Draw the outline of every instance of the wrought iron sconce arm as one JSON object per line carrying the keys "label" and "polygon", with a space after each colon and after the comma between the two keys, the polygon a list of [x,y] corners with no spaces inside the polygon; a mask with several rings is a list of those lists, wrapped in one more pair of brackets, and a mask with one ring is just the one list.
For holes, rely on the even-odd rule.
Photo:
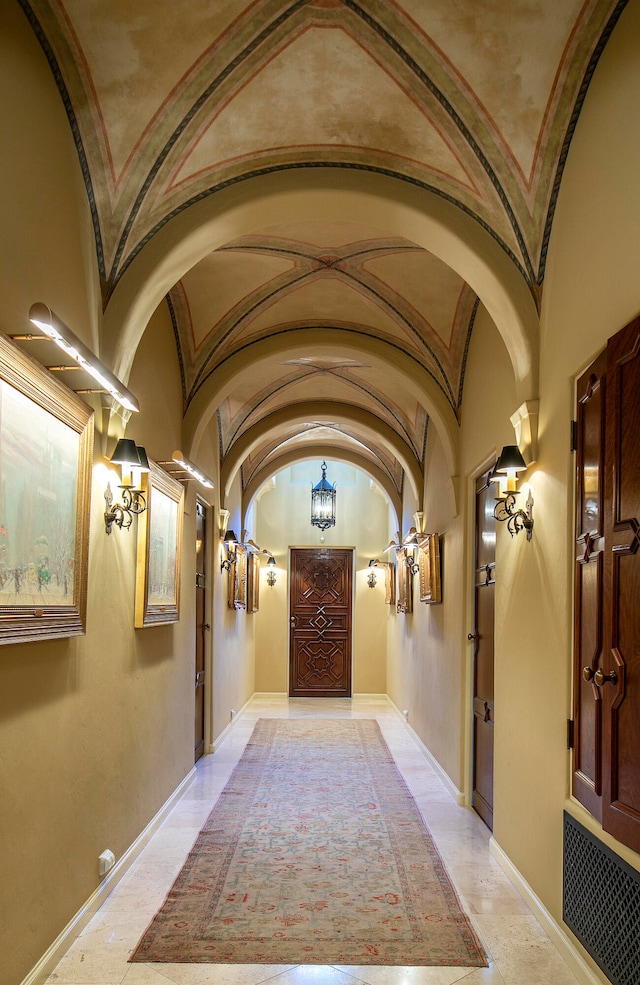
{"label": "wrought iron sconce arm", "polygon": [[122,491],[122,502],[114,503],[113,495],[109,481],[104,494],[106,507],[105,516],[106,533],[110,535],[113,523],[121,529],[128,530],[132,523],[134,515],[139,515],[147,509],[146,497],[143,491],[127,485],[118,486]]}
{"label": "wrought iron sconce arm", "polygon": [[507,522],[507,528],[512,537],[516,535],[522,530],[526,530],[528,542],[532,539],[532,532],[534,524],[532,513],[534,502],[530,489],[525,505],[526,509],[516,509],[518,491],[509,492],[503,497],[497,498],[494,510],[495,520]]}

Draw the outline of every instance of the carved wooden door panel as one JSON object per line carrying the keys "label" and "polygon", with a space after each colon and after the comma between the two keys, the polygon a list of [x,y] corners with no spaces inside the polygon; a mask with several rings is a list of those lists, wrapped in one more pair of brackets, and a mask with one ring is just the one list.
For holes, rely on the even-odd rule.
{"label": "carved wooden door panel", "polygon": [[593,680],[601,662],[603,646],[604,537],[604,469],[606,390],[606,352],[603,352],[578,381],[576,419],[575,575],[574,638],[574,710],[573,795],[596,817],[602,821],[602,691]]}
{"label": "carved wooden door panel", "polygon": [[473,807],[491,830],[493,827],[494,704],[494,634],[495,612],[495,540],[496,522],[494,517],[495,493],[486,473],[476,481],[475,607],[474,650],[473,747]]}
{"label": "carved wooden door panel", "polygon": [[351,697],[351,668],[352,582],[353,553],[350,549],[301,548],[291,550],[290,605],[290,669],[289,694],[293,697]]}
{"label": "carved wooden door panel", "polygon": [[607,407],[605,467],[605,556],[604,635],[606,643],[600,668],[593,677],[602,694],[604,727],[603,746],[603,828],[635,851],[640,851],[640,440],[640,317],[608,341],[607,353]]}

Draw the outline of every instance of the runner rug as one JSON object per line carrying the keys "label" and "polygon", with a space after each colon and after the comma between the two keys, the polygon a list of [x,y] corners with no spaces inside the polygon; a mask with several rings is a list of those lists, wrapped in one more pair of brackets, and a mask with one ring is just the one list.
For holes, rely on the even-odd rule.
{"label": "runner rug", "polygon": [[447,966],[478,967],[487,964],[416,805],[394,763],[375,720],[260,720],[256,725],[246,750],[198,837],[166,901],[143,936],[130,960],[138,962],[175,962]]}

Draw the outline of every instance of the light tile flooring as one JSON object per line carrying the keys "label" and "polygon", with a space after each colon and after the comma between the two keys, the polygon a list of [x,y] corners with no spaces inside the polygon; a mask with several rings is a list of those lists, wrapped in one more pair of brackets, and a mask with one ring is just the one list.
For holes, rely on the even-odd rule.
{"label": "light tile flooring", "polygon": [[[46,985],[206,985],[426,985],[563,985],[576,985],[576,979],[488,850],[489,832],[474,812],[457,805],[421,753],[404,722],[387,700],[255,698],[239,717],[217,752],[199,761],[196,780],[163,823],[140,856],[49,977]],[[127,964],[127,959],[167,893],[210,810],[238,760],[259,717],[377,718],[387,743],[429,827],[462,902],[491,960],[487,969],[350,966],[302,966],[170,964]]]}

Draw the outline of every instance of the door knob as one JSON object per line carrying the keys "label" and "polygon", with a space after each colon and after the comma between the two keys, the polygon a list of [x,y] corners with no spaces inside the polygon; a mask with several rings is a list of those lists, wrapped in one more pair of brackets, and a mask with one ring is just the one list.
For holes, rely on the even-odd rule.
{"label": "door knob", "polygon": [[296,617],[297,616],[294,615],[290,616],[290,624],[291,628],[295,628],[297,623]]}
{"label": "door knob", "polygon": [[468,633],[467,637],[468,641],[473,641],[477,639],[477,633]]}
{"label": "door knob", "polygon": [[605,674],[599,667],[594,676],[594,681],[597,686],[601,687],[607,682],[613,685],[616,685],[618,681],[618,677],[615,671],[611,671],[609,674]]}
{"label": "door knob", "polygon": [[592,680],[594,673],[591,667],[585,666],[582,671],[582,675],[584,680],[588,682]]}

